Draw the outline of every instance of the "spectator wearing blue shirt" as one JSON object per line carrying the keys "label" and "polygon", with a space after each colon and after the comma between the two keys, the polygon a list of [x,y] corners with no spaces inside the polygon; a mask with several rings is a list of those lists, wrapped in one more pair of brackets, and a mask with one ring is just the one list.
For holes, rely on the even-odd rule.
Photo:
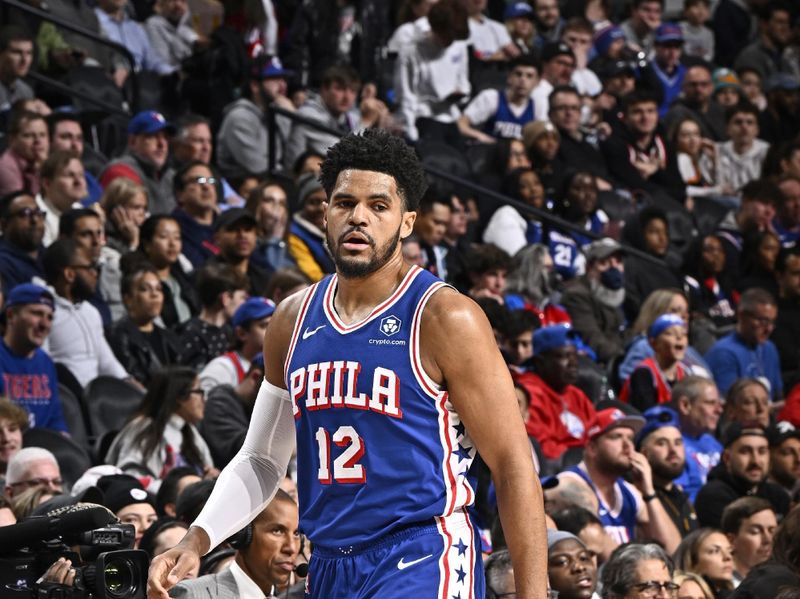
{"label": "spectator wearing blue shirt", "polygon": [[749,377],[761,380],[768,388],[773,401],[781,401],[783,394],[783,384],[781,376],[779,356],[775,345],[768,339],[774,328],[777,315],[776,301],[765,289],[753,288],[743,294],[737,309],[737,322],[735,331],[717,341],[705,356],[720,392],[724,394],[738,378]]}
{"label": "spectator wearing blue shirt", "polygon": [[99,0],[98,5],[95,11],[102,31],[107,38],[126,47],[132,53],[137,71],[144,70],[156,72],[160,75],[168,75],[176,71],[178,67],[170,64],[161,57],[151,44],[146,31],[142,25],[129,17],[126,11],[128,0]]}
{"label": "spectator wearing blue shirt", "polygon": [[63,432],[67,431],[59,398],[57,377],[54,362],[41,347],[51,330],[55,305],[54,297],[46,288],[30,283],[15,286],[9,294],[6,305],[6,329],[0,347],[0,389],[9,399],[27,410],[31,427],[48,428]]}
{"label": "spectator wearing blue shirt", "polygon": [[663,118],[672,104],[680,95],[686,70],[685,66],[681,64],[684,40],[683,34],[679,25],[672,23],[663,23],[655,30],[654,47],[654,59],[641,73],[641,85],[652,91],[659,100],[659,116]]}
{"label": "spectator wearing blue shirt", "polygon": [[37,204],[33,195],[26,191],[20,190],[8,194],[0,198],[0,229],[3,233],[0,243],[0,276],[6,293],[18,284],[31,282],[35,277],[43,282],[44,276],[39,259],[39,255],[44,234],[44,213]]}
{"label": "spectator wearing blue shirt", "polygon": [[672,393],[672,405],[678,414],[685,449],[686,467],[683,474],[673,481],[680,485],[693,503],[698,492],[705,483],[709,473],[719,462],[723,447],[713,435],[719,422],[723,408],[718,389],[712,380],[697,376],[688,376],[674,386]]}
{"label": "spectator wearing blue shirt", "polygon": [[199,161],[191,161],[175,174],[173,185],[178,206],[171,214],[180,225],[182,241],[182,252],[195,268],[201,267],[207,259],[220,253],[213,242],[214,227],[213,226],[216,215],[218,200],[215,175],[209,166]]}
{"label": "spectator wearing blue shirt", "polygon": [[50,152],[61,151],[67,151],[79,158],[85,168],[84,172],[87,194],[81,203],[87,206],[99,201],[103,193],[103,189],[91,169],[100,170],[99,158],[97,154],[85,153],[85,149],[82,126],[77,113],[67,112],[54,112],[47,119],[50,142]]}

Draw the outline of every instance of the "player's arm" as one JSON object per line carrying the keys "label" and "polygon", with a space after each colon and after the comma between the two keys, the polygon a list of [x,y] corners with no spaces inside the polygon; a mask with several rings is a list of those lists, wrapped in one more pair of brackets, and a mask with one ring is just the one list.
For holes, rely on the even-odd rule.
{"label": "player's arm", "polygon": [[433,295],[423,314],[421,337],[422,366],[435,381],[445,381],[452,402],[482,457],[491,470],[496,489],[501,522],[513,561],[517,598],[538,599],[546,596],[547,582],[547,550],[542,490],[534,471],[530,446],[519,411],[510,374],[499,352],[490,326],[484,314],[473,301],[449,289],[444,289]]}
{"label": "player's arm", "polygon": [[264,342],[265,376],[254,407],[248,431],[241,449],[221,473],[214,490],[198,518],[177,546],[154,559],[150,567],[148,583],[148,599],[168,599],[167,591],[181,580],[199,561],[200,557],[252,520],[272,498],[285,474],[286,468],[295,446],[295,433],[291,402],[283,380],[283,366],[296,317],[303,293],[286,299],[275,312],[266,333]]}

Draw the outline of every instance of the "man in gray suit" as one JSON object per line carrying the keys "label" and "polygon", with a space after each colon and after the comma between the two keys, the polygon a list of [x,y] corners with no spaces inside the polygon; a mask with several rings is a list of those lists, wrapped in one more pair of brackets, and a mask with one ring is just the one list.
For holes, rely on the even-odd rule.
{"label": "man in gray suit", "polygon": [[230,542],[237,550],[236,556],[229,568],[219,573],[184,581],[170,591],[170,597],[184,599],[207,599],[211,598],[230,599],[261,599],[278,595],[300,599],[303,595],[303,584],[295,585],[285,594],[286,588],[290,583],[300,548],[299,517],[297,504],[287,493],[279,489],[273,499],[248,527],[233,537]]}

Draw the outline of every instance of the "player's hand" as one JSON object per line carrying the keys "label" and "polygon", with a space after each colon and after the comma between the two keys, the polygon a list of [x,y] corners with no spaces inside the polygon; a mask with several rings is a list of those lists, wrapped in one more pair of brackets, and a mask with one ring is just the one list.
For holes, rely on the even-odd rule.
{"label": "player's hand", "polygon": [[182,580],[191,572],[198,568],[200,560],[200,554],[190,547],[184,546],[182,541],[175,547],[158,556],[152,560],[148,573],[147,594],[148,599],[169,599],[168,591]]}

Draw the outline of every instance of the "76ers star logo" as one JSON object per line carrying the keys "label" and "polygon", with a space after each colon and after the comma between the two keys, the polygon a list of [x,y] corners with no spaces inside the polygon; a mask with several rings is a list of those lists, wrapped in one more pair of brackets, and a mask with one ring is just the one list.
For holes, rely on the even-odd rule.
{"label": "76ers star logo", "polygon": [[385,317],[381,319],[379,327],[381,332],[387,336],[391,336],[395,334],[401,329],[402,321],[395,316],[391,315]]}

